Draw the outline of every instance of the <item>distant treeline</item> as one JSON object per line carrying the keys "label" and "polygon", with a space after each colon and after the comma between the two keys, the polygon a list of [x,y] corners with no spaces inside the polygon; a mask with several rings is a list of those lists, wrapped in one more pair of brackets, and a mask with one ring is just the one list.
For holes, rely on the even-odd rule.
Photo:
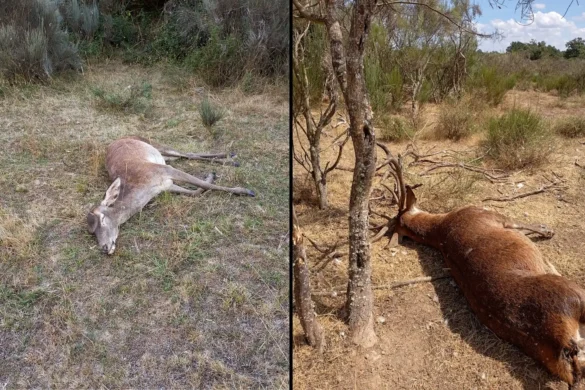
{"label": "distant treeline", "polygon": [[516,41],[512,42],[506,49],[506,53],[520,53],[530,60],[538,60],[545,57],[563,57],[568,59],[573,58],[585,58],[585,41],[580,37],[578,37],[569,41],[565,44],[566,50],[562,51],[551,45],[547,45],[545,41],[538,42],[534,39],[527,43]]}

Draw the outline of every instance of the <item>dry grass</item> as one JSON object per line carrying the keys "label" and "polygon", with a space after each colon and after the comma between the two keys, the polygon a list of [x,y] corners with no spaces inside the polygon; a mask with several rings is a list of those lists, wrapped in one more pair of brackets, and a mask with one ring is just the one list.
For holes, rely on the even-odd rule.
{"label": "dry grass", "polygon": [[[391,290],[375,291],[374,318],[384,317],[374,325],[380,342],[370,350],[356,349],[347,338],[347,326],[338,315],[344,303],[344,296],[321,296],[315,298],[318,319],[324,326],[328,347],[323,355],[316,354],[304,341],[298,319],[293,318],[293,380],[297,389],[469,389],[567,389],[564,384],[514,347],[500,340],[476,320],[459,289],[448,279]],[[409,166],[406,179],[410,184],[424,183],[416,190],[420,208],[432,212],[443,212],[468,204],[483,206],[524,222],[547,224],[557,232],[553,239],[535,243],[546,258],[552,262],[560,273],[585,286],[585,273],[581,260],[585,251],[582,234],[585,229],[585,199],[582,195],[584,170],[574,165],[576,158],[582,163],[585,147],[578,140],[561,138],[552,134],[548,144],[555,145],[546,163],[531,170],[512,171],[508,182],[493,184],[475,173],[451,168],[438,170],[427,176],[418,176],[428,165]],[[437,276],[444,273],[444,264],[439,251],[407,241],[394,249],[386,248],[387,240],[383,239],[372,246],[373,283],[378,285],[425,276]],[[352,172],[336,170],[328,177],[330,210],[321,212],[310,202],[298,202],[296,210],[305,234],[322,245],[330,245],[347,239],[347,210]],[[449,158],[446,154],[434,155],[431,159],[482,164],[480,144],[485,135],[485,128],[460,141],[422,139],[416,141],[420,154],[448,151]],[[330,261],[322,271],[312,270],[313,290],[330,291],[331,287],[347,283],[347,247],[340,247],[338,261]],[[567,180],[569,189],[532,196],[506,203],[482,202],[485,197],[515,194],[538,188],[547,182],[543,175],[550,176],[551,170]],[[490,115],[505,112],[514,107],[516,98],[524,104],[532,101],[531,109],[540,110],[550,119],[549,95],[514,91],[514,96],[507,97],[500,108],[490,110]],[[567,109],[554,112],[554,117],[579,114],[583,106],[569,97]],[[433,124],[441,108],[428,105],[423,121]],[[341,165],[347,168],[353,166],[353,149],[348,143]],[[393,153],[405,154],[407,143],[388,143]],[[377,200],[376,210],[391,215],[395,210]],[[310,246],[308,252],[311,269],[320,254]],[[305,172],[293,165],[295,180],[302,182]],[[331,138],[339,134],[328,129]]]}
{"label": "dry grass", "polygon": [[[237,90],[215,91],[214,99],[230,109],[219,125],[223,131],[218,139],[212,139],[201,124],[197,110],[201,97],[194,88],[178,88],[168,68],[144,68],[113,62],[88,67],[84,75],[70,79],[57,79],[45,86],[6,87],[0,101],[0,127],[11,130],[0,132],[0,167],[0,240],[0,387],[21,388],[286,388],[288,381],[288,121],[287,88],[274,85],[268,93],[247,95]],[[116,254],[110,257],[101,255],[85,226],[86,211],[101,199],[110,182],[104,169],[104,151],[110,141],[128,134],[140,134],[185,151],[236,151],[241,168],[214,166],[192,161],[175,161],[172,165],[201,177],[212,170],[217,173],[219,185],[243,186],[256,190],[257,198],[243,198],[215,192],[196,198],[164,193],[122,226]],[[146,112],[101,108],[91,90],[96,85],[108,91],[120,91],[119,86],[137,85],[152,84],[151,106]],[[199,86],[198,80],[188,77],[183,85]]]}
{"label": "dry grass", "polygon": [[555,132],[565,137],[570,138],[585,137],[585,118],[581,117],[570,117],[556,124],[554,128]]}

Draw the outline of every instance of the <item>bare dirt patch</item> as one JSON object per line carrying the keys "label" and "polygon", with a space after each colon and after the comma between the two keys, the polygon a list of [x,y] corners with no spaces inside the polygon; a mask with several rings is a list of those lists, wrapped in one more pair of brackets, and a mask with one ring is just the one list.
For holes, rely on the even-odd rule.
{"label": "bare dirt patch", "polygon": [[[194,78],[171,67],[138,67],[115,61],[88,66],[83,76],[62,77],[45,86],[6,87],[0,101],[0,244],[0,388],[282,388],[288,386],[289,307],[288,260],[288,138],[288,94],[286,86],[266,85],[263,92],[252,96],[235,89],[224,91],[208,90]],[[85,226],[85,213],[102,198],[110,182],[104,168],[104,151],[110,141],[129,134],[142,135],[184,151],[236,151],[241,168],[178,160],[170,164],[200,177],[214,170],[220,185],[241,186],[256,190],[257,198],[245,198],[212,191],[199,198],[167,194],[160,195],[122,227],[115,256],[102,256]],[[101,106],[93,90],[98,87],[106,91],[121,91],[132,85],[146,86],[147,109],[136,112]],[[201,123],[197,107],[205,95],[227,112],[217,126],[220,136],[213,139]]]}
{"label": "bare dirt patch", "polygon": [[[347,329],[338,313],[344,302],[344,296],[315,296],[318,319],[324,326],[329,347],[321,356],[306,345],[298,319],[293,320],[293,353],[294,387],[301,389],[533,389],[567,389],[565,385],[513,346],[500,340],[476,319],[451,278],[389,290],[376,290],[374,315],[379,343],[370,350],[356,349],[346,338]],[[565,276],[585,286],[585,197],[582,192],[585,181],[584,170],[574,164],[576,159],[585,160],[584,138],[565,139],[554,136],[553,152],[546,163],[538,168],[512,172],[506,183],[491,183],[479,174],[463,170],[443,169],[430,176],[418,176],[425,168],[419,165],[407,168],[407,179],[410,184],[424,183],[418,190],[419,208],[433,212],[442,212],[468,204],[485,206],[513,218],[531,223],[543,223],[556,230],[555,238],[535,243],[547,259]],[[306,187],[303,196],[294,196],[299,221],[306,235],[323,245],[331,245],[347,237],[347,211],[352,173],[336,169],[329,178],[330,210],[318,212]],[[387,240],[383,239],[373,245],[373,284],[382,285],[423,276],[439,276],[444,274],[442,258],[436,250],[407,241],[394,250],[386,248]],[[478,157],[478,145],[483,137],[482,131],[460,142],[426,140],[419,135],[415,137],[420,152],[450,150],[455,161],[469,161]],[[334,287],[347,283],[347,248],[341,248],[342,255],[332,261],[321,271],[313,270],[312,282],[314,291],[332,291]],[[494,115],[521,104],[543,114],[550,112],[553,101],[559,101],[558,97],[532,92],[528,93],[513,91],[506,99],[503,107],[489,110]],[[481,201],[485,198],[516,194],[536,189],[549,182],[543,177],[555,178],[553,172],[566,181],[568,189],[548,192],[508,202]],[[547,115],[547,119],[555,121],[583,110],[582,102],[575,97],[563,107],[552,108],[554,115]],[[422,131],[431,131],[436,118],[437,107],[427,106],[423,120],[426,126]],[[348,145],[340,165],[347,168],[353,166],[353,149]],[[295,183],[305,183],[306,172],[294,166]],[[404,153],[408,143],[387,144],[394,153]],[[316,259],[320,253],[308,246],[309,258]],[[330,129],[324,146],[337,135]],[[386,214],[393,214],[393,210],[385,210]]]}

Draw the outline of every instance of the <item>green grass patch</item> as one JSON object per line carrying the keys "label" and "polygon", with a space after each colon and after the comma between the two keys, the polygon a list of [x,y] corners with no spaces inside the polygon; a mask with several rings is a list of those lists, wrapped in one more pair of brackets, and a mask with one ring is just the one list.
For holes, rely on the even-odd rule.
{"label": "green grass patch", "polygon": [[505,169],[517,169],[525,167],[533,167],[542,164],[550,153],[549,144],[545,143],[550,137],[546,123],[539,115],[529,110],[521,109],[513,109],[499,118],[493,118],[489,121],[487,138],[483,145],[486,155],[491,158],[496,165]]}
{"label": "green grass patch", "polygon": [[146,81],[140,84],[134,84],[117,91],[107,90],[101,87],[92,87],[91,91],[97,103],[97,106],[102,109],[128,113],[141,114],[145,113],[152,105],[152,85]]}

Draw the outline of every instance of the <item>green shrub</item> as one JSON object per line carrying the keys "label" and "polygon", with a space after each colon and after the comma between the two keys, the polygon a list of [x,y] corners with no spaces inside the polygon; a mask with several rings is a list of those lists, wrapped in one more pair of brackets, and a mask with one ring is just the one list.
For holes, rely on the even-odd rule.
{"label": "green shrub", "polygon": [[436,139],[449,139],[457,141],[468,136],[473,132],[475,116],[468,106],[460,102],[453,104],[449,104],[443,105],[439,114],[438,122],[433,134]]}
{"label": "green shrub", "polygon": [[199,108],[199,112],[203,123],[205,127],[209,129],[225,116],[225,112],[220,108],[216,107],[211,103],[207,97],[201,101]]}
{"label": "green shrub", "polygon": [[585,136],[585,118],[579,117],[572,117],[574,118],[569,118],[557,124],[554,128],[554,130],[556,133],[568,138],[574,138],[581,137]]}
{"label": "green shrub", "polygon": [[152,88],[151,84],[147,82],[144,82],[140,85],[132,85],[125,88],[121,91],[107,91],[99,87],[93,87],[91,90],[93,94],[97,99],[98,107],[112,110],[139,114],[144,113],[152,106]]}
{"label": "green shrub", "polygon": [[492,159],[498,167],[508,169],[513,169],[539,165],[546,160],[550,150],[545,141],[549,138],[548,130],[542,118],[529,110],[521,109],[513,109],[499,118],[492,118],[489,122],[487,138],[483,145],[486,155]]}
{"label": "green shrub", "polygon": [[401,117],[383,116],[381,119],[381,123],[377,130],[377,140],[384,142],[395,142],[410,139],[414,136],[414,130],[407,120]]}
{"label": "green shrub", "polygon": [[241,66],[245,56],[244,47],[239,39],[235,36],[230,35],[226,37],[222,37],[218,28],[214,28],[211,33],[211,37],[205,46],[197,49],[185,59],[185,63],[188,68],[202,76],[205,82],[214,87],[221,87],[230,86],[236,83],[245,74],[245,67]]}
{"label": "green shrub", "polygon": [[59,4],[59,11],[63,17],[64,23],[68,30],[86,39],[90,39],[97,33],[100,23],[100,14],[97,4],[95,0],[90,3],[85,3],[78,0],[65,0]]}
{"label": "green shrub", "polygon": [[61,18],[56,3],[50,0],[26,0],[10,5],[5,0],[0,2],[0,55],[0,73],[6,78],[12,80],[19,78],[28,80],[37,79],[44,80],[49,78],[56,72],[67,69],[81,70],[81,62],[75,45],[70,41],[68,33],[61,24]]}
{"label": "green shrub", "polygon": [[516,81],[515,76],[502,74],[496,67],[482,66],[472,74],[468,82],[468,86],[478,95],[490,104],[495,106],[501,104],[507,91],[508,91],[514,88]]}

